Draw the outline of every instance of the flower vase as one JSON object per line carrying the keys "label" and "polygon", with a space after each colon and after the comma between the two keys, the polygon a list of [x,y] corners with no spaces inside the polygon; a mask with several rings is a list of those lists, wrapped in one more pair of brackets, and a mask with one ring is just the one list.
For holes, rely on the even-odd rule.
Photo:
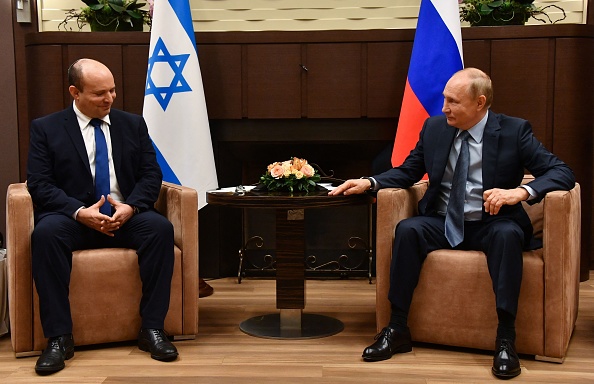
{"label": "flower vase", "polygon": [[524,14],[516,14],[510,19],[505,20],[503,19],[496,19],[492,17],[483,17],[479,20],[475,22],[470,23],[471,26],[493,26],[516,25],[524,25],[526,21]]}
{"label": "flower vase", "polygon": [[96,32],[133,31],[143,31],[143,19],[137,19],[131,18],[132,26],[129,22],[119,21],[119,24],[116,19],[106,25],[101,24],[96,20],[92,20],[89,22],[91,31]]}

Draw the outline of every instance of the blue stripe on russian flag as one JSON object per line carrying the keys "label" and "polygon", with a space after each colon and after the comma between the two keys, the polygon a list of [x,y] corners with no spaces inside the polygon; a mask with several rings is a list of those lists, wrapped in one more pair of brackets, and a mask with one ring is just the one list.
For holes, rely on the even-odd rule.
{"label": "blue stripe on russian flag", "polygon": [[464,67],[455,39],[431,1],[423,0],[420,7],[418,22],[408,74],[408,80],[413,91],[430,116],[440,115],[443,104],[442,92],[451,75]]}

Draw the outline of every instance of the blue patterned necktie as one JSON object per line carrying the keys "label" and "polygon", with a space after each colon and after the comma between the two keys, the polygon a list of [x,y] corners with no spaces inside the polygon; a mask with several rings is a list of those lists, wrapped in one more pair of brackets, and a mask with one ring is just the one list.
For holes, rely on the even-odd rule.
{"label": "blue patterned necktie", "polygon": [[445,235],[452,248],[458,245],[464,240],[464,207],[467,179],[470,160],[468,139],[469,135],[468,131],[462,131],[458,137],[462,142],[454,173],[449,199],[446,212],[445,227]]}
{"label": "blue patterned necktie", "polygon": [[[107,196],[110,192],[110,181],[108,155],[106,139],[102,130],[101,129],[102,120],[95,118],[89,123],[94,127],[95,141],[95,197],[98,202],[102,195],[107,199]],[[100,212],[111,217],[111,207],[110,203],[106,201],[100,208]]]}

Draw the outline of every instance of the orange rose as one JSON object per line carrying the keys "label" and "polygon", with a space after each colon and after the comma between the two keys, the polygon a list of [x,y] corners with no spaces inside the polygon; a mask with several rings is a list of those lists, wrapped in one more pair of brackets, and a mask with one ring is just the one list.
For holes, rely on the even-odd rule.
{"label": "orange rose", "polygon": [[311,177],[313,176],[315,172],[314,168],[310,165],[309,164],[305,164],[301,169],[305,177]]}
{"label": "orange rose", "polygon": [[276,179],[277,179],[283,176],[284,172],[284,170],[281,164],[277,163],[276,162],[270,170],[270,175]]}

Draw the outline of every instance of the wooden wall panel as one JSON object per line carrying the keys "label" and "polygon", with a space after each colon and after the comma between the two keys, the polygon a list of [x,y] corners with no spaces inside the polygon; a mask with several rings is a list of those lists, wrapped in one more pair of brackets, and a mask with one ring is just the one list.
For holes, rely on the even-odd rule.
{"label": "wooden wall panel", "polygon": [[361,117],[361,98],[362,94],[361,77],[361,43],[338,43],[336,44],[307,44],[307,111],[306,116],[310,118],[322,117],[327,118],[356,118]]}
{"label": "wooden wall panel", "polygon": [[198,52],[208,113],[210,119],[216,119],[229,118],[238,119],[242,118],[242,74],[241,70],[242,64],[241,45],[237,44],[229,45],[198,45]]}
{"label": "wooden wall panel", "polygon": [[399,117],[407,76],[408,68],[412,50],[412,42],[379,42],[379,43],[367,43],[367,117],[373,118],[378,117]]}
{"label": "wooden wall panel", "polygon": [[[148,58],[149,50],[148,46],[144,45],[127,45],[122,47],[122,58],[124,74],[121,83],[116,82],[117,97],[123,101],[123,109],[129,112],[138,114],[142,114],[144,101],[144,92],[146,88],[146,79],[148,67],[146,61],[142,61],[141,58]],[[127,68],[134,68],[134,71],[127,70]]]}
{"label": "wooden wall panel", "polygon": [[491,64],[491,75],[494,91],[494,101],[492,109],[496,112],[523,118],[529,120],[532,124],[535,135],[550,149],[553,143],[546,139],[550,136],[546,132],[552,128],[547,123],[547,116],[552,111],[547,110],[547,100],[553,96],[553,84],[547,83],[548,73],[554,69],[549,64],[548,55],[550,39],[516,39],[514,40],[496,40],[492,41]]}
{"label": "wooden wall panel", "polygon": [[247,66],[244,70],[247,74],[246,78],[248,118],[301,118],[301,74],[303,70],[300,65],[302,61],[300,44],[254,44],[247,47]]}
{"label": "wooden wall panel", "polygon": [[66,69],[62,59],[62,45],[48,45],[46,46],[37,46],[28,50],[27,55],[28,100],[29,110],[29,122],[35,118],[63,109],[65,99],[61,96],[66,92],[65,87],[64,74]]}
{"label": "wooden wall panel", "polygon": [[[594,61],[594,42],[590,39],[575,39],[557,39],[555,67],[554,110],[553,144],[554,152],[562,158],[574,171],[577,181],[581,184],[582,200],[582,250],[591,250],[594,236],[594,229],[592,225],[593,213],[589,208],[594,206],[592,163],[593,150],[594,108],[594,93],[591,88],[594,83],[594,73],[591,68]],[[586,278],[587,269],[591,264],[591,254],[583,251],[581,260],[582,264],[582,279]]]}
{"label": "wooden wall panel", "polygon": [[487,75],[491,73],[491,40],[463,40],[463,51],[464,67],[474,67],[483,70]]}

